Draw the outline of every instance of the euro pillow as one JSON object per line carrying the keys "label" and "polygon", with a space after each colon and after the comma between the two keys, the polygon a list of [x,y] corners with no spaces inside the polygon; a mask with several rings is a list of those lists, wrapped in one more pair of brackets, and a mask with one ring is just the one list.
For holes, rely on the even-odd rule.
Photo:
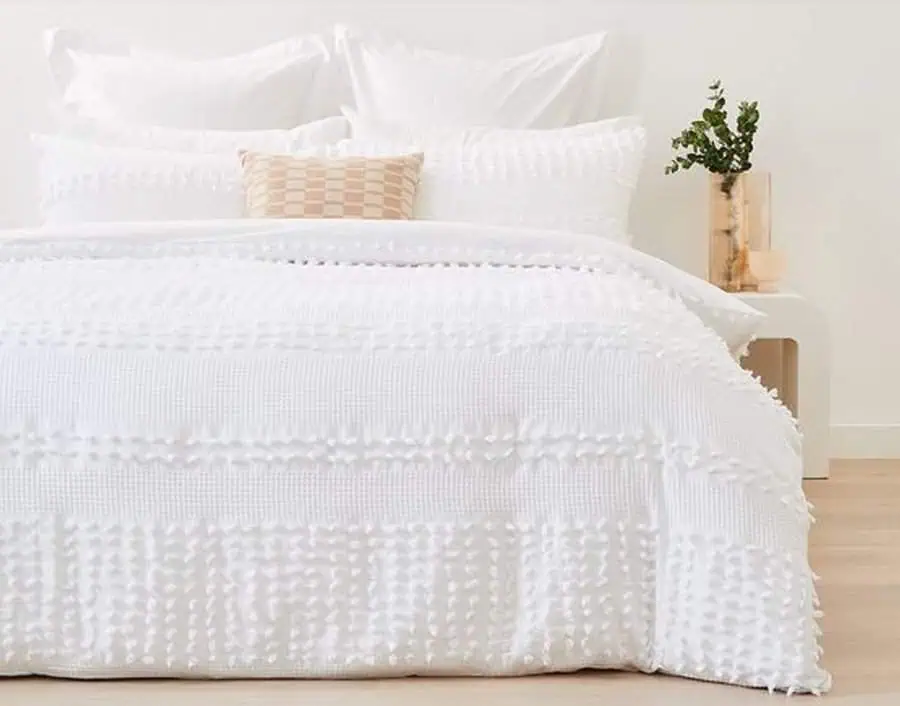
{"label": "euro pillow", "polygon": [[603,68],[606,44],[606,33],[598,33],[547,46],[519,56],[495,59],[466,57],[413,46],[339,26],[336,30],[336,51],[345,63],[356,109],[363,118],[419,127],[456,127],[487,126],[513,128],[556,128],[597,119],[601,111]]}
{"label": "euro pillow", "polygon": [[206,154],[143,150],[100,146],[90,142],[54,136],[33,136],[38,159],[38,186],[41,216],[45,225],[53,225],[121,221],[148,221],[240,218],[243,214],[243,195],[240,166],[236,154]]}
{"label": "euro pillow", "polygon": [[646,134],[643,127],[636,125],[624,129],[572,135],[563,130],[534,131],[530,136],[512,135],[499,131],[474,142],[467,142],[459,137],[441,138],[365,140],[351,139],[324,149],[331,155],[387,155],[422,151],[425,156],[413,217],[422,220],[456,221],[602,235],[629,243],[628,219],[632,196],[638,180],[645,150]]}
{"label": "euro pillow", "polygon": [[271,154],[245,151],[241,153],[246,204],[245,214],[252,218],[321,218],[407,220],[413,216],[413,205],[423,160],[423,154],[379,157],[346,157],[336,158]]}
{"label": "euro pillow", "polygon": [[289,130],[256,130],[236,131],[214,130],[194,130],[148,126],[137,126],[124,123],[90,119],[61,114],[58,132],[61,136],[88,141],[104,146],[168,151],[235,154],[240,149],[288,153],[337,142],[350,136],[349,120],[341,116],[327,118],[302,125]]}
{"label": "euro pillow", "polygon": [[336,68],[326,41],[315,35],[292,38],[244,54],[208,59],[191,59],[150,52],[119,42],[72,30],[52,29],[45,32],[45,48],[59,103],[64,109],[82,117],[152,126],[199,129],[244,130],[287,128],[336,113],[334,81],[329,72]]}

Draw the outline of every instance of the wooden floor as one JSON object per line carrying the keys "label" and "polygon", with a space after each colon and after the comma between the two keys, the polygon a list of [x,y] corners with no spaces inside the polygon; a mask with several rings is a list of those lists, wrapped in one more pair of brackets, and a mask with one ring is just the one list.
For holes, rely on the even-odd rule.
{"label": "wooden floor", "polygon": [[[825,663],[834,676],[835,688],[825,701],[836,706],[900,706],[900,462],[834,462],[831,480],[808,482],[806,487],[818,520],[811,539],[813,568],[822,576],[820,592],[825,613]],[[583,675],[499,680],[404,680],[373,682],[122,682],[88,683],[35,679],[0,680],[0,706],[58,706],[74,704],[117,704],[180,706],[212,702],[217,706],[244,704],[331,704],[345,706],[423,706],[482,702],[491,706],[576,705],[705,706],[784,703],[784,698],[752,690],[696,683],[681,679],[626,674],[592,673]]]}

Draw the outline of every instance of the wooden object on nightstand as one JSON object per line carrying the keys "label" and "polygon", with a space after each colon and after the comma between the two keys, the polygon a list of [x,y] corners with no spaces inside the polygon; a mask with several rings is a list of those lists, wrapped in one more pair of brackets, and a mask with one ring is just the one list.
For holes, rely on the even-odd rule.
{"label": "wooden object on nightstand", "polygon": [[741,364],[759,375],[766,387],[776,389],[781,400],[797,419],[803,436],[803,478],[827,478],[829,474],[830,383],[831,379],[830,348],[826,323],[821,313],[803,297],[792,292],[756,293],[745,292],[734,294],[747,304],[767,315],[756,340]]}

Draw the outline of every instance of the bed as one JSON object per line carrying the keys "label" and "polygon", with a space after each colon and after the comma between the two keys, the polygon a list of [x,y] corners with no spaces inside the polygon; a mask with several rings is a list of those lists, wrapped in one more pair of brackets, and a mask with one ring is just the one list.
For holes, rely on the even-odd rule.
{"label": "bed", "polygon": [[[475,127],[414,135],[351,114],[289,131],[245,108],[233,120],[216,110],[216,126],[171,124],[186,115],[169,99],[154,104],[156,124],[137,128],[82,115],[66,135],[41,137],[44,227],[0,234],[0,674],[100,678],[338,678],[455,675],[507,676],[608,668],[655,672],[790,692],[826,692],[831,678],[819,665],[818,604],[806,550],[810,511],[802,491],[798,432],[789,412],[737,363],[763,316],[720,290],[629,246],[626,215],[644,144],[643,130],[631,119],[582,124],[545,99],[529,124],[497,128],[456,106]],[[419,192],[398,197],[395,219],[272,217],[292,197],[265,191],[264,218],[249,216],[236,149],[303,152],[302,169],[405,152]],[[240,60],[243,68],[297,51],[295,45],[276,45]],[[557,46],[551,55],[594,56],[597,38]],[[51,60],[71,37],[58,31],[51,36]],[[106,58],[97,64],[104,71],[137,59]],[[289,60],[291,82],[303,72]],[[490,120],[506,119],[499,104]]]}

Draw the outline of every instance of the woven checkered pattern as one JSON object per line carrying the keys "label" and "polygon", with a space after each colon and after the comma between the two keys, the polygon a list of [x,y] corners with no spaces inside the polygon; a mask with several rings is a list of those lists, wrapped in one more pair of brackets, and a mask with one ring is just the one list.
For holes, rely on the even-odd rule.
{"label": "woven checkered pattern", "polygon": [[424,157],[421,153],[390,157],[346,157],[340,158],[298,157],[242,151],[241,155],[246,199],[246,215],[256,218],[314,218],[408,220],[412,217],[414,201]]}

